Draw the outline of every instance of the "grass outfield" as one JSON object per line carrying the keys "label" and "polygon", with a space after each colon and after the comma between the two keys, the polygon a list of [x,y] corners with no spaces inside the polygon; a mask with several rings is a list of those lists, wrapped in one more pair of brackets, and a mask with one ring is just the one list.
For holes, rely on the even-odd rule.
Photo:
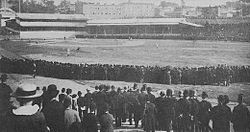
{"label": "grass outfield", "polygon": [[[1,41],[0,46],[4,49],[29,58],[73,63],[94,63],[117,64],[147,65],[157,65],[164,66],[168,65],[175,66],[190,66],[194,67],[199,66],[206,66],[222,64],[235,65],[250,65],[250,43],[236,42],[212,41],[195,41],[173,40],[125,40],[103,39],[74,39],[72,40],[56,40],[34,41],[30,42],[24,41]],[[70,56],[67,57],[67,49],[70,49]]]}

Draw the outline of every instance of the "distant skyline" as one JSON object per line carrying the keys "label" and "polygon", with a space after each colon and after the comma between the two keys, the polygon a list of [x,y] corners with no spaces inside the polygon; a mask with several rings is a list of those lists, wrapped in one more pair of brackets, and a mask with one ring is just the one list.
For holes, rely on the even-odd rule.
{"label": "distant skyline", "polygon": [[[211,6],[222,5],[229,1],[239,1],[237,0],[184,0],[186,4],[186,6],[196,6],[194,7],[201,6],[209,6],[209,5]],[[78,1],[89,2],[97,3],[98,2],[102,4],[106,3],[107,4],[113,4],[111,3],[117,4],[126,2],[129,0],[78,0]],[[148,3],[152,3],[156,5],[159,5],[161,1],[164,1],[162,0],[130,0],[133,2]],[[172,2],[180,4],[181,2],[181,0],[164,0],[167,2]],[[63,0],[54,0],[56,5],[57,5]],[[72,3],[76,2],[77,0],[67,0],[70,1]]]}

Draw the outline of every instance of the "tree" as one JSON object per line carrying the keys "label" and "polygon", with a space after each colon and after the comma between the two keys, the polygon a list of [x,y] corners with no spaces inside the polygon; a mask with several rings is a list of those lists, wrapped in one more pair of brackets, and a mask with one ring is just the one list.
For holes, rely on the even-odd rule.
{"label": "tree", "polygon": [[242,14],[243,16],[250,15],[250,0],[240,0],[242,3]]}
{"label": "tree", "polygon": [[242,2],[246,3],[250,3],[250,0],[239,0]]}
{"label": "tree", "polygon": [[163,17],[160,15],[160,11],[161,12],[159,8],[155,8],[154,15],[154,17]]}
{"label": "tree", "polygon": [[[16,12],[19,12],[19,0],[8,0],[8,4],[12,6],[9,7]],[[20,10],[22,11],[22,6],[23,0],[20,0],[21,8]]]}
{"label": "tree", "polygon": [[61,1],[62,2],[58,5],[57,9],[57,13],[58,12],[62,14],[72,14],[73,13],[70,9],[70,2],[66,0],[65,0]]}
{"label": "tree", "polygon": [[[55,13],[55,10],[56,6],[54,5],[54,1],[52,0],[43,0],[40,2],[35,1],[37,0],[25,0],[27,1],[20,0],[21,10],[22,13]],[[9,0],[8,3],[13,6],[10,7],[10,8],[17,12],[19,11],[19,0]]]}
{"label": "tree", "polygon": [[159,6],[162,7],[169,7],[169,6],[173,7],[177,7],[180,6],[176,3],[169,2],[163,1],[161,1]]}
{"label": "tree", "polygon": [[42,3],[44,7],[44,12],[49,13],[55,13],[56,7],[54,4],[54,1],[52,0],[42,0]]}
{"label": "tree", "polygon": [[165,1],[161,1],[160,4],[161,7],[166,7],[167,6],[167,2]]}

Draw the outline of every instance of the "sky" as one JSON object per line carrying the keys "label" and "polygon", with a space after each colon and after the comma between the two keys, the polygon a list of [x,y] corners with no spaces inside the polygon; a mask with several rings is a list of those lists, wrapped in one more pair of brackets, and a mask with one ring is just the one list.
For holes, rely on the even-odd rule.
{"label": "sky", "polygon": [[[237,0],[184,0],[186,4],[186,6],[207,6],[211,5],[212,6],[225,4],[228,1],[239,1]],[[78,1],[88,2],[92,2],[96,3],[99,2],[103,4],[103,3],[112,4],[112,3],[116,4],[126,2],[129,0],[80,0]],[[156,5],[159,5],[160,2],[164,0],[131,0],[133,2],[151,3],[153,3]],[[180,4],[181,0],[166,0],[164,1],[171,2],[172,2]],[[54,0],[56,5],[57,5],[63,0]],[[78,0],[68,0],[72,3],[73,3]]]}

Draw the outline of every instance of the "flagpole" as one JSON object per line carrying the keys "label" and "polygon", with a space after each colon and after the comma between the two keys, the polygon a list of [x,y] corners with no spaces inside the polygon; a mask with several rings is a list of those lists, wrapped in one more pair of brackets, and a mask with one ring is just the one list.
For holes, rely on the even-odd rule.
{"label": "flagpole", "polygon": [[19,13],[21,13],[21,5],[20,0],[19,1]]}

